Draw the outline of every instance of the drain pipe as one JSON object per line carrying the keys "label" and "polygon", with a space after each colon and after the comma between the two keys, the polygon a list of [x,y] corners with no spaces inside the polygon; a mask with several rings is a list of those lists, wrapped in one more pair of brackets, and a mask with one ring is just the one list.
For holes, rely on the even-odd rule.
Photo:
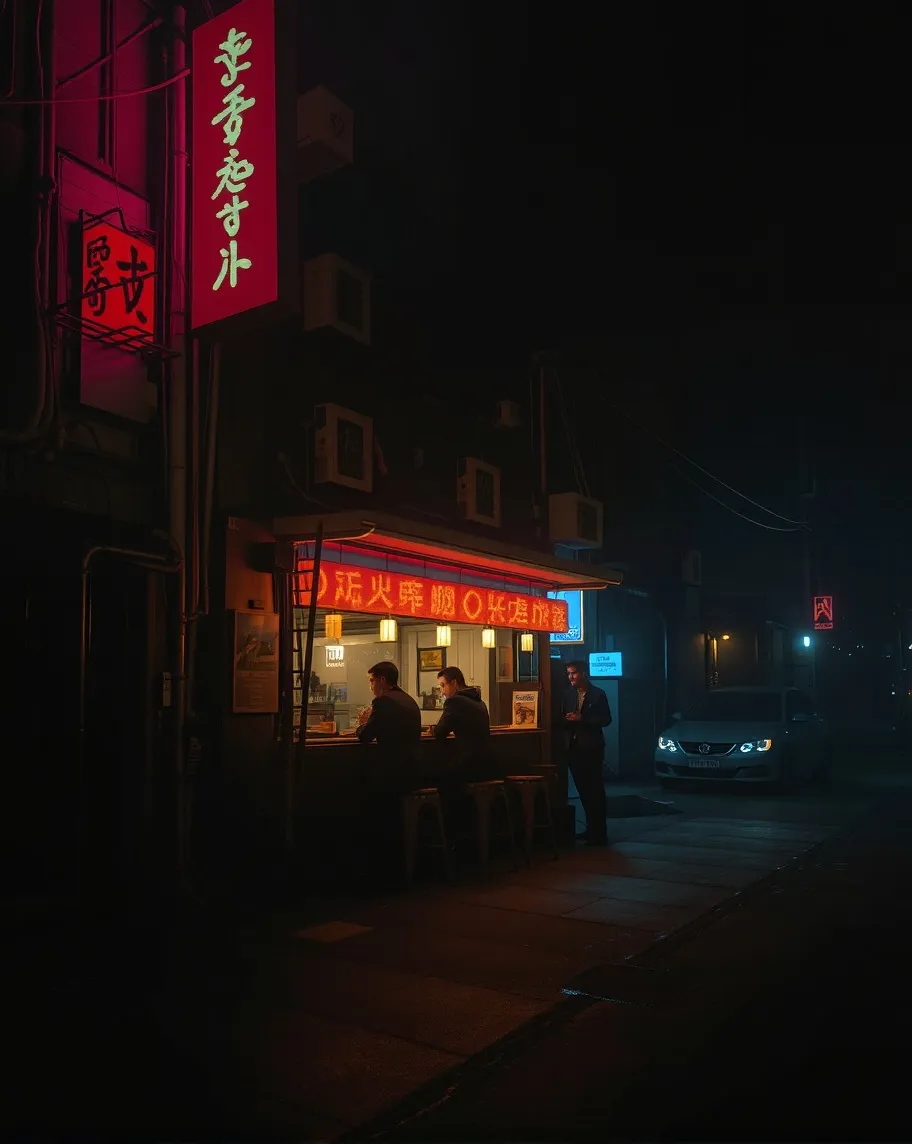
{"label": "drain pipe", "polygon": [[[169,186],[165,187],[170,217],[170,238],[175,253],[167,283],[167,343],[176,354],[170,364],[168,380],[169,402],[168,417],[169,449],[169,531],[178,550],[180,571],[175,611],[174,656],[173,771],[175,786],[176,837],[174,858],[179,890],[183,890],[186,866],[188,797],[185,768],[185,729],[187,698],[188,589],[186,563],[188,540],[188,363],[186,264],[187,238],[187,83],[171,84],[166,113],[169,118],[171,149],[169,168]],[[171,49],[172,75],[184,72],[186,60],[185,26],[186,12],[182,0],[172,6],[173,30]]]}
{"label": "drain pipe", "polygon": [[37,10],[42,23],[34,31],[41,46],[43,78],[41,96],[43,103],[39,110],[39,145],[38,168],[39,206],[36,224],[36,247],[34,297],[37,346],[37,376],[31,380],[36,383],[35,400],[26,424],[21,430],[0,429],[0,444],[25,445],[40,439],[50,430],[56,410],[56,399],[54,379],[54,343],[49,321],[49,313],[52,305],[51,282],[51,240],[53,233],[53,206],[56,189],[56,106],[54,101],[56,86],[54,28],[55,7],[54,0],[45,0]]}
{"label": "drain pipe", "polygon": [[78,705],[79,727],[77,754],[77,801],[79,853],[78,874],[81,887],[86,849],[86,834],[88,811],[86,795],[86,762],[87,661],[91,642],[91,566],[97,555],[106,554],[120,558],[151,571],[178,574],[180,582],[184,580],[183,571],[184,565],[181,559],[159,553],[107,545],[95,545],[88,549],[82,558],[81,575],[81,614],[80,631],[81,635],[78,680]]}

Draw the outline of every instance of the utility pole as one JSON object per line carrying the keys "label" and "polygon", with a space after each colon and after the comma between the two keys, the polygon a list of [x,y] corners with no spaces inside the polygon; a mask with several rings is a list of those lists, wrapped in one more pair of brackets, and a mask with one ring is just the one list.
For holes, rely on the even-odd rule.
{"label": "utility pole", "polygon": [[[802,614],[807,617],[813,615],[813,600],[819,589],[812,530],[817,491],[816,468],[809,449],[807,426],[806,419],[802,425],[802,441],[801,445],[803,490],[801,497],[804,510],[802,516],[805,522],[803,533],[803,565],[804,599],[802,606]],[[809,690],[816,696],[817,684],[817,639],[812,635],[808,661],[809,676],[808,683]]]}

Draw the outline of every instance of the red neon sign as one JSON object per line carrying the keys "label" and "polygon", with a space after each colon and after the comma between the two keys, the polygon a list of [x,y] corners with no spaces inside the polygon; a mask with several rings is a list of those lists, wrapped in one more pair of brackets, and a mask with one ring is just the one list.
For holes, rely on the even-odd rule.
{"label": "red neon sign", "polygon": [[191,317],[194,330],[277,301],[279,294],[279,259],[277,163],[275,0],[245,0],[194,30],[192,37]]}
{"label": "red neon sign", "polygon": [[830,630],[834,628],[833,615],[833,597],[830,595],[826,596],[815,596],[813,602],[813,610],[814,626],[815,630]]}
{"label": "red neon sign", "polygon": [[108,334],[110,341],[136,344],[153,339],[155,329],[156,301],[155,297],[156,251],[154,245],[131,234],[103,219],[93,219],[84,224],[81,241],[82,285],[80,316],[91,329]]}
{"label": "red neon sign", "polygon": [[[450,583],[413,575],[385,572],[354,566],[333,564],[321,566],[317,602],[323,608],[383,615],[390,614],[442,622],[455,622],[547,632],[568,632],[568,611],[566,602],[518,593]],[[304,606],[310,601],[311,575],[307,560],[297,560],[296,600],[297,606]]]}

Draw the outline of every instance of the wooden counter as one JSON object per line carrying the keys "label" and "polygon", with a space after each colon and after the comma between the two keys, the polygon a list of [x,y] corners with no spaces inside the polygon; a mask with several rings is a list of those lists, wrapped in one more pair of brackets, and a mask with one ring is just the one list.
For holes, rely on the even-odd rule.
{"label": "wooden counter", "polygon": [[[302,750],[298,744],[301,791],[298,805],[304,816],[328,799],[357,803],[362,790],[370,783],[376,788],[378,777],[374,769],[379,763],[377,744],[361,744],[354,735],[307,738]],[[492,774],[535,772],[544,765],[550,765],[552,759],[543,757],[548,739],[542,729],[514,729],[507,726],[491,729],[491,748]],[[421,766],[423,781],[433,782],[436,775],[441,777],[452,768],[456,755],[457,744],[455,738],[436,739],[431,736],[421,736]]]}

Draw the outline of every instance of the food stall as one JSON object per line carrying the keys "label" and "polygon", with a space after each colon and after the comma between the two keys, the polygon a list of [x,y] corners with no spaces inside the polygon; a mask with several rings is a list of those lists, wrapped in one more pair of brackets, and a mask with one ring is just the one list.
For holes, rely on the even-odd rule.
{"label": "food stall", "polygon": [[[620,582],[622,574],[556,558],[548,553],[522,550],[501,541],[388,517],[350,513],[320,517],[281,518],[272,523],[277,540],[293,546],[294,569],[288,616],[290,657],[285,667],[285,685],[292,692],[296,771],[295,811],[306,817],[324,815],[329,804],[353,806],[375,754],[355,738],[360,712],[372,702],[367,670],[378,661],[392,661],[400,669],[399,685],[417,701],[425,728],[438,721],[443,704],[436,675],[444,666],[459,666],[469,686],[478,686],[491,715],[493,760],[496,770],[532,772],[552,764],[550,633],[567,631],[567,604],[555,594],[566,589],[598,590]],[[429,738],[421,745],[427,756],[426,775],[445,765],[454,743]]]}

